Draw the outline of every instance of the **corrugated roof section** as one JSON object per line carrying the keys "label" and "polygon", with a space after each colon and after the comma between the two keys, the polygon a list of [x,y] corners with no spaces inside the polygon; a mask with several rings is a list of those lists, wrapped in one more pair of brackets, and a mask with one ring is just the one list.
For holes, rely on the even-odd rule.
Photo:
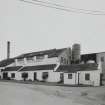
{"label": "corrugated roof section", "polygon": [[97,70],[98,69],[98,65],[95,63],[91,63],[93,64],[77,64],[73,65],[75,64],[71,65],[60,65],[56,72],[71,72],[84,71]]}
{"label": "corrugated roof section", "polygon": [[14,62],[14,59],[10,58],[12,59],[7,59],[0,61],[0,67],[4,67]]}
{"label": "corrugated roof section", "polygon": [[57,57],[60,53],[66,49],[67,48],[64,48],[60,49],[55,49],[47,50],[36,52],[29,53],[23,54],[17,57],[14,57],[18,59],[21,58],[26,58],[35,56],[44,55],[48,55],[49,59],[51,57]]}
{"label": "corrugated roof section", "polygon": [[30,71],[43,70],[54,70],[54,69],[56,66],[56,64],[52,64],[50,65],[44,65],[32,66],[27,66],[22,68],[19,72],[24,71]]}
{"label": "corrugated roof section", "polygon": [[8,67],[1,71],[17,71],[23,66],[16,66],[12,67]]}

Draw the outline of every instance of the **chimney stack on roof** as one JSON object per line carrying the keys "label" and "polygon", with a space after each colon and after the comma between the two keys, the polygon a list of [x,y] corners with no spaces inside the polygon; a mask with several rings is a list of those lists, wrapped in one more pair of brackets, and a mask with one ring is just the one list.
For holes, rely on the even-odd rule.
{"label": "chimney stack on roof", "polygon": [[7,41],[7,59],[11,58],[10,57],[10,41]]}

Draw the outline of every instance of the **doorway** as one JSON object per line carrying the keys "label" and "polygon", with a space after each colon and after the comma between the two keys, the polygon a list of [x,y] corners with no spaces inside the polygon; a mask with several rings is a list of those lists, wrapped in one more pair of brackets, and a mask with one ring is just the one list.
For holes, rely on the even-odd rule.
{"label": "doorway", "polygon": [[9,73],[5,72],[3,74],[3,79],[6,79],[4,80],[8,79],[8,74]]}
{"label": "doorway", "polygon": [[103,84],[102,81],[103,83],[103,74],[101,72],[100,77],[100,86],[104,85]]}
{"label": "doorway", "polygon": [[62,73],[60,73],[60,82],[63,83],[64,81],[64,74]]}
{"label": "doorway", "polygon": [[80,79],[79,81],[80,77],[80,73],[78,73],[78,86],[80,83]]}
{"label": "doorway", "polygon": [[37,74],[38,73],[34,72],[34,80],[37,80]]}

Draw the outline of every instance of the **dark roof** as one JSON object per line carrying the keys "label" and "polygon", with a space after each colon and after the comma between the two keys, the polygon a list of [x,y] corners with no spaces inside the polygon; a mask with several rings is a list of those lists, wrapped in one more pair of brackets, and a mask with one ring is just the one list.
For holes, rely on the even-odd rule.
{"label": "dark roof", "polygon": [[54,70],[54,69],[56,66],[56,64],[52,64],[48,65],[44,65],[32,66],[28,66],[24,67],[19,71],[29,71],[42,70]]}
{"label": "dark roof", "polygon": [[57,57],[60,53],[66,49],[67,48],[64,48],[60,49],[53,49],[47,50],[36,52],[29,53],[23,54],[19,56],[15,57],[15,58],[19,59],[20,58],[26,58],[40,55],[48,55],[49,58],[53,57]]}
{"label": "dark roof", "polygon": [[1,71],[17,71],[23,66],[16,66],[12,67],[7,67],[3,70]]}
{"label": "dark roof", "polygon": [[8,59],[7,59],[0,61],[0,67],[4,67],[14,62],[14,59],[12,58]]}
{"label": "dark roof", "polygon": [[105,51],[101,52],[97,52],[91,53],[93,52],[88,53],[84,53],[81,55],[84,55],[95,54],[105,53]]}
{"label": "dark roof", "polygon": [[65,65],[60,65],[56,72],[71,72],[84,71],[97,70],[98,69],[98,65],[96,63],[92,63],[90,64],[79,64]]}

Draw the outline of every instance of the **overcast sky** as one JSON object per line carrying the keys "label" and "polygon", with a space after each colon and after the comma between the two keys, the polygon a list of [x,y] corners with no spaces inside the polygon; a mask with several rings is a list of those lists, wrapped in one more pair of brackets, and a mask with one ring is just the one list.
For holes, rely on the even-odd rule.
{"label": "overcast sky", "polygon": [[[43,7],[36,5],[26,3],[19,0],[0,0],[0,59],[2,59],[6,58],[6,41],[11,41],[11,57],[17,56],[18,55],[24,53],[42,50],[57,48],[72,47],[70,46],[74,43],[81,43],[82,53],[84,53],[101,52],[105,51],[105,15],[99,16],[95,15],[81,14],[63,11],[50,8],[46,7]],[[85,9],[98,10],[105,11],[105,0],[46,0],[47,1],[52,1],[50,2],[70,7],[71,6],[75,8],[81,8]]]}

